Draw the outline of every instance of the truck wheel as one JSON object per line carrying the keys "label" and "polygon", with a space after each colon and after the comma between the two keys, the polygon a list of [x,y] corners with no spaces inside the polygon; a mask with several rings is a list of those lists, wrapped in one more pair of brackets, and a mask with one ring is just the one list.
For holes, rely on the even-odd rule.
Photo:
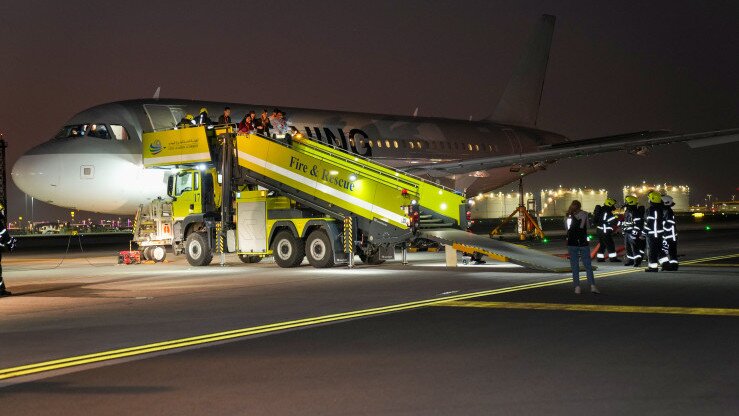
{"label": "truck wheel", "polygon": [[273,245],[273,252],[275,261],[280,267],[287,268],[296,267],[300,265],[305,255],[305,248],[303,242],[295,237],[291,231],[284,230],[279,232],[275,238]]}
{"label": "truck wheel", "polygon": [[310,233],[306,240],[305,248],[307,260],[314,268],[326,268],[334,266],[334,255],[331,241],[325,231],[321,229],[316,229]]}
{"label": "truck wheel", "polygon": [[194,232],[188,236],[185,242],[185,253],[189,264],[195,266],[207,266],[212,260],[212,255],[209,244],[207,244],[207,237],[205,233]]}
{"label": "truck wheel", "polygon": [[369,255],[365,254],[368,253],[360,248],[357,253],[361,261],[365,264],[373,265],[377,265],[381,264],[385,262],[385,260],[380,258],[380,254],[379,249],[372,250]]}
{"label": "truck wheel", "polygon": [[165,260],[167,252],[164,246],[154,246],[156,247],[152,247],[149,251],[149,257],[156,262],[162,262]]}
{"label": "truck wheel", "polygon": [[140,250],[141,254],[143,260],[150,260],[151,258],[150,252],[151,246],[147,246]]}
{"label": "truck wheel", "polygon": [[262,256],[253,255],[249,255],[239,254],[238,256],[240,260],[244,263],[250,264],[254,263],[258,263],[262,260]]}

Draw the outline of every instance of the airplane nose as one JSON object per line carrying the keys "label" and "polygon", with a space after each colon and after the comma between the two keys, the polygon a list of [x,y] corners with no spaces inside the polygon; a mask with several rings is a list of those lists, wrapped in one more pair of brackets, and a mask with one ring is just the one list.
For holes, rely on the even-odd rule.
{"label": "airplane nose", "polygon": [[11,176],[15,184],[26,194],[40,200],[48,202],[52,202],[55,197],[57,187],[59,182],[60,162],[58,155],[41,153],[37,147],[25,153],[17,160],[12,169]]}

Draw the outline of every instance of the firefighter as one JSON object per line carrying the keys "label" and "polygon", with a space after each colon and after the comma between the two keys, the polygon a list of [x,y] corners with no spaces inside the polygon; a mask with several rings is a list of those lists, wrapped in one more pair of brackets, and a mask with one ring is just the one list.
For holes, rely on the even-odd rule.
{"label": "firefighter", "polygon": [[641,263],[643,255],[643,250],[640,246],[640,242],[643,241],[643,234],[642,225],[644,213],[644,206],[638,206],[638,197],[631,195],[625,197],[624,207],[625,206],[623,226],[622,229],[624,237],[627,261],[624,265],[638,267]]}
{"label": "firefighter", "polygon": [[677,238],[675,218],[673,210],[674,202],[672,196],[666,195],[662,197],[663,205],[664,205],[662,227],[663,231],[662,238],[662,246],[663,254],[659,261],[660,264],[663,271],[677,271],[679,266],[677,258]]}
{"label": "firefighter", "polygon": [[187,114],[187,115],[183,117],[177,125],[177,127],[181,127],[183,128],[188,127],[192,127],[196,125],[194,118],[192,114]]}
{"label": "firefighter", "polygon": [[653,191],[648,194],[648,198],[650,202],[650,206],[646,211],[646,216],[643,229],[646,235],[647,251],[647,256],[648,266],[645,271],[648,272],[657,272],[662,249],[663,220],[664,216],[664,206],[662,202],[662,197],[659,192]]}
{"label": "firefighter", "polygon": [[619,262],[615,248],[615,244],[613,237],[614,228],[618,221],[613,212],[616,202],[613,198],[607,197],[603,206],[596,210],[595,219],[599,241],[599,246],[597,256],[597,262],[605,262],[605,252],[608,251],[608,256],[611,262]]}
{"label": "firefighter", "polygon": [[209,117],[207,108],[203,107],[200,110],[199,114],[195,119],[195,121],[197,125],[201,125],[212,126],[213,124],[212,120]]}
{"label": "firefighter", "polygon": [[2,253],[1,249],[5,248],[11,253],[15,246],[15,239],[9,235],[8,228],[7,230],[5,216],[4,205],[0,202],[0,296],[10,296],[11,292],[6,289],[4,281],[2,275],[2,268],[1,264],[2,258]]}

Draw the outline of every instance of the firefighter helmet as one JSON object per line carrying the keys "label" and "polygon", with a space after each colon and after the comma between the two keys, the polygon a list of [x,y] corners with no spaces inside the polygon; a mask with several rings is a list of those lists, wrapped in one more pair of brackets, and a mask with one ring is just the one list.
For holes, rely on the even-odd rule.
{"label": "firefighter helmet", "polygon": [[672,197],[668,195],[664,195],[663,197],[662,195],[662,202],[667,206],[675,206],[674,201]]}
{"label": "firefighter helmet", "polygon": [[651,203],[661,203],[662,201],[662,197],[660,193],[656,191],[653,191],[648,194],[648,197]]}
{"label": "firefighter helmet", "polygon": [[632,195],[629,195],[625,197],[625,204],[630,206],[634,206],[638,204],[638,199],[636,196]]}
{"label": "firefighter helmet", "polygon": [[609,197],[604,201],[604,205],[610,207],[611,207],[615,206],[616,202],[615,199]]}
{"label": "firefighter helmet", "polygon": [[188,114],[184,117],[188,120],[192,121],[194,118],[192,114]]}
{"label": "firefighter helmet", "polygon": [[202,107],[199,112],[202,114],[203,113],[205,113],[207,116],[208,112],[207,108],[203,107]]}

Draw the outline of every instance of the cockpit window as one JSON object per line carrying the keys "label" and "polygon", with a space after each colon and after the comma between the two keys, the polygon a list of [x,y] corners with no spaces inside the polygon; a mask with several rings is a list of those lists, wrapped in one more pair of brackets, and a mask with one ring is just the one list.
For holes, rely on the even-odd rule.
{"label": "cockpit window", "polygon": [[90,137],[98,138],[103,139],[110,139],[110,134],[105,124],[90,124],[87,134]]}
{"label": "cockpit window", "polygon": [[88,128],[88,124],[81,124],[77,125],[69,125],[62,128],[57,134],[55,138],[59,139],[80,137],[84,136]]}
{"label": "cockpit window", "polygon": [[121,125],[115,125],[111,124],[110,127],[112,131],[114,137],[118,140],[129,140],[129,135],[126,129]]}

